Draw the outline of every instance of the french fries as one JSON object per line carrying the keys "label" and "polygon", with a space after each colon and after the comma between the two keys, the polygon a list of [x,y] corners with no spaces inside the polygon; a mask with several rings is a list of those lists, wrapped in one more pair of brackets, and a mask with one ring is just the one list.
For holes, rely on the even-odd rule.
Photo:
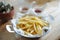
{"label": "french fries", "polygon": [[25,16],[20,19],[18,21],[17,27],[22,29],[24,32],[29,33],[34,35],[37,34],[42,34],[42,29],[44,26],[48,26],[48,22],[46,22],[43,20],[37,17],[33,16]]}

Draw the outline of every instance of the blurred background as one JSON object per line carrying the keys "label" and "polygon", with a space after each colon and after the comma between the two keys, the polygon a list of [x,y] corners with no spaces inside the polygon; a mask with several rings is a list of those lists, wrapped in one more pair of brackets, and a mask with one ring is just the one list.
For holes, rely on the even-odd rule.
{"label": "blurred background", "polygon": [[[17,12],[20,6],[28,5],[29,6],[34,5],[38,5],[39,6],[43,5],[47,3],[55,3],[55,2],[58,3],[60,0],[0,0],[1,1],[5,1],[3,2],[9,3],[14,6],[15,10],[15,12]],[[10,21],[6,23],[1,26],[0,31],[0,40],[17,40],[15,36],[15,34],[7,32],[5,28],[5,27],[7,24],[11,24]],[[21,40],[23,39],[18,39]],[[55,5],[57,6],[57,4]],[[55,4],[53,4],[53,5],[54,5]],[[39,38],[39,40],[40,40],[40,39]]]}

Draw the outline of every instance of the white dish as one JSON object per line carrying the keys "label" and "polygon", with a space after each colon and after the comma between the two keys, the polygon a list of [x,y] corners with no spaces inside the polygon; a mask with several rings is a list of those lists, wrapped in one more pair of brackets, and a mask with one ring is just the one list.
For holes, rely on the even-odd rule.
{"label": "white dish", "polygon": [[[49,22],[49,27],[48,27],[47,28],[45,27],[45,29],[48,29],[48,31],[47,32],[44,32],[44,30],[43,31],[42,35],[31,35],[31,34],[25,35],[24,32],[21,29],[17,29],[16,24],[17,24],[17,21],[20,17],[19,18],[18,17],[12,20],[11,20],[11,22],[13,24],[13,29],[15,30],[13,32],[15,32],[17,34],[24,37],[27,37],[27,38],[37,38],[45,35],[50,32],[49,31],[51,31],[51,28],[53,28],[51,27],[52,22],[54,21],[54,18],[51,15],[48,15],[48,16],[42,16],[42,19],[45,20]],[[8,25],[6,28],[10,32],[11,32],[11,30],[9,30],[10,29]],[[32,16],[38,16],[33,14]],[[24,16],[23,14],[21,17]],[[25,15],[28,15],[28,14],[25,14]],[[29,15],[30,15],[30,14]],[[44,29],[44,28],[43,29]]]}

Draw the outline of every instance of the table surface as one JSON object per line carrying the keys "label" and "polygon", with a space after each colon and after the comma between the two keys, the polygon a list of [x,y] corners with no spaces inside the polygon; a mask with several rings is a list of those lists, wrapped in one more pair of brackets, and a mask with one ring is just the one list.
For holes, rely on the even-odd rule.
{"label": "table surface", "polygon": [[[44,13],[46,11],[54,17],[54,20],[55,18],[53,25],[52,23],[52,28],[51,32],[50,32],[45,36],[41,38],[33,39],[23,38],[25,37],[16,38],[15,34],[13,33],[9,33],[5,28],[5,26],[9,24],[10,26],[11,22],[9,21],[6,23],[0,26],[1,27],[0,30],[0,40],[58,40],[60,37],[60,9],[59,11],[60,7],[59,3],[60,5],[59,1],[54,1],[49,3],[48,4],[48,5],[45,10]],[[1,31],[2,30],[4,31]]]}

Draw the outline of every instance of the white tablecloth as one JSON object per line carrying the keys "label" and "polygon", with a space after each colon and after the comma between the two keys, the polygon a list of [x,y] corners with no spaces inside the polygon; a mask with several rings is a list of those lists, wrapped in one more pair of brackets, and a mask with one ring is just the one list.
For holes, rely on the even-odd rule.
{"label": "white tablecloth", "polygon": [[47,36],[42,37],[42,40],[56,40],[60,38],[60,2],[59,4],[60,1],[54,1],[49,3],[48,4],[48,5],[45,11],[46,11],[54,17],[54,23],[52,24],[52,28],[51,32],[46,35]]}

